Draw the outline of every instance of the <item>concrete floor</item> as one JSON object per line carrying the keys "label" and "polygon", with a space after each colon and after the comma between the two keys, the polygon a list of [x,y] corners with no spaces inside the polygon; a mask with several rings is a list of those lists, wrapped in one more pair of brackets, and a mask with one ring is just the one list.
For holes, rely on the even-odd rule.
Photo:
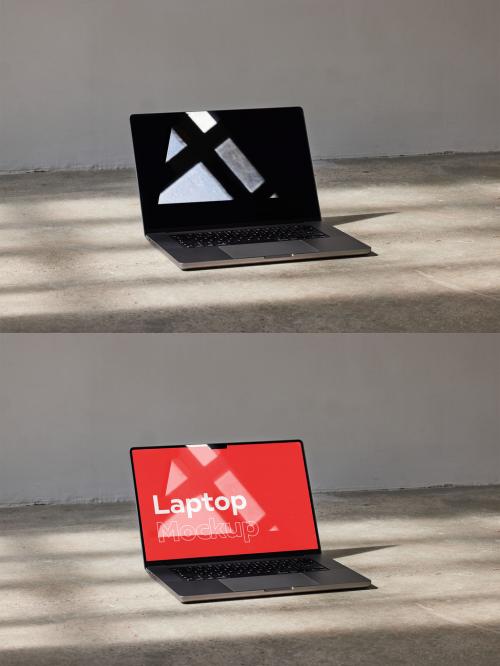
{"label": "concrete floor", "polygon": [[0,592],[0,661],[3,666],[76,664],[169,665],[175,666],[312,664],[371,665],[416,664],[498,666],[500,655],[500,487],[389,492],[342,493],[317,496],[319,527],[324,549],[331,549],[338,559],[372,578],[377,589],[358,591],[233,601],[183,606],[143,572],[134,507],[129,504],[33,506],[0,509]]}
{"label": "concrete floor", "polygon": [[183,274],[162,254],[150,246],[143,237],[135,178],[133,171],[50,172],[0,176],[0,241],[2,264],[0,279],[0,331],[195,331],[305,331],[309,332],[396,331],[500,331],[500,154],[477,154],[388,159],[342,160],[317,164],[316,171],[323,216],[336,216],[339,227],[371,245],[378,256],[312,262],[243,267]]}

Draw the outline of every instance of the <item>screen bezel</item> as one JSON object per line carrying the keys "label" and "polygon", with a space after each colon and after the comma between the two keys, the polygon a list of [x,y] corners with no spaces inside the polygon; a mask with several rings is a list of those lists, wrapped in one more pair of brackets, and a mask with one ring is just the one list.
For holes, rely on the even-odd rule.
{"label": "screen bezel", "polygon": [[178,564],[176,563],[191,564],[203,562],[259,558],[266,558],[276,556],[293,556],[309,554],[317,554],[321,552],[321,548],[312,494],[303,441],[295,438],[291,438],[284,440],[267,440],[244,442],[206,443],[211,448],[227,448],[227,446],[239,446],[261,444],[285,444],[296,443],[300,444],[313,520],[318,547],[314,549],[287,551],[283,551],[235,555],[226,555],[195,558],[182,558],[158,560],[147,560],[143,532],[133,457],[133,452],[137,450],[181,448],[187,448],[192,445],[183,444],[179,445],[135,446],[130,448],[130,457],[134,486],[137,513],[139,524],[144,566],[147,568],[152,566]]}
{"label": "screen bezel", "polygon": [[[150,124],[156,125],[164,120],[176,118],[186,113],[182,111],[165,113],[131,114],[130,119],[144,231],[146,236],[156,233],[168,233],[203,228],[227,228],[254,225],[264,226],[276,223],[294,223],[306,221],[321,221],[321,215],[303,109],[299,107],[262,107],[251,109],[208,110],[212,114],[226,114],[247,113],[256,114],[267,113],[280,114],[294,125],[294,140],[295,152],[299,151],[304,172],[304,186],[308,191],[308,196],[301,200],[302,212],[285,216],[280,215],[272,216],[264,215],[256,217],[243,212],[243,206],[231,207],[231,202],[198,202],[179,204],[159,205],[151,199],[150,187],[156,171],[148,173],[144,153],[144,135],[148,133]],[[178,221],[164,222],[169,214],[174,216],[177,209]]]}

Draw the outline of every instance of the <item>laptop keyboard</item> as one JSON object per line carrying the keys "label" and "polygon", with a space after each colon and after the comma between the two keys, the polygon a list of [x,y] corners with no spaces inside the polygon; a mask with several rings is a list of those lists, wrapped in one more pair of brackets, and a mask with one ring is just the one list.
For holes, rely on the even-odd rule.
{"label": "laptop keyboard", "polygon": [[197,565],[190,565],[172,569],[177,574],[186,581],[191,581],[252,576],[270,575],[284,573],[300,573],[309,571],[326,570],[327,568],[311,558],[274,558],[269,560],[255,560],[228,562]]}
{"label": "laptop keyboard", "polygon": [[304,240],[325,237],[329,236],[312,225],[301,224],[293,225],[272,225],[265,227],[256,227],[241,229],[235,229],[177,234],[170,236],[182,246],[188,248],[231,245],[239,244],[296,240]]}

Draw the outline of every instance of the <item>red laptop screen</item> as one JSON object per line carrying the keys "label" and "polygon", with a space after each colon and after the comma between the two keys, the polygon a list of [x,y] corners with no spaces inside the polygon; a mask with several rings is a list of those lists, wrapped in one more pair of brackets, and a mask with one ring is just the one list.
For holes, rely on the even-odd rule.
{"label": "red laptop screen", "polygon": [[297,442],[230,444],[221,448],[212,448],[207,445],[175,447],[132,449],[132,459],[146,560],[150,561],[224,556],[318,549],[318,544],[301,443]]}

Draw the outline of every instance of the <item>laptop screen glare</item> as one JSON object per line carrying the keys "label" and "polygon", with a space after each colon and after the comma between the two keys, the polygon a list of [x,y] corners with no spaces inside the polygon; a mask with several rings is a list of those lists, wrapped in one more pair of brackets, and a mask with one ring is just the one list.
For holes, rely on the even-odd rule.
{"label": "laptop screen glare", "polygon": [[265,443],[228,445],[224,447],[195,446],[133,449],[132,457],[146,561],[153,561],[285,552],[318,549],[318,543],[301,443],[296,442]]}

